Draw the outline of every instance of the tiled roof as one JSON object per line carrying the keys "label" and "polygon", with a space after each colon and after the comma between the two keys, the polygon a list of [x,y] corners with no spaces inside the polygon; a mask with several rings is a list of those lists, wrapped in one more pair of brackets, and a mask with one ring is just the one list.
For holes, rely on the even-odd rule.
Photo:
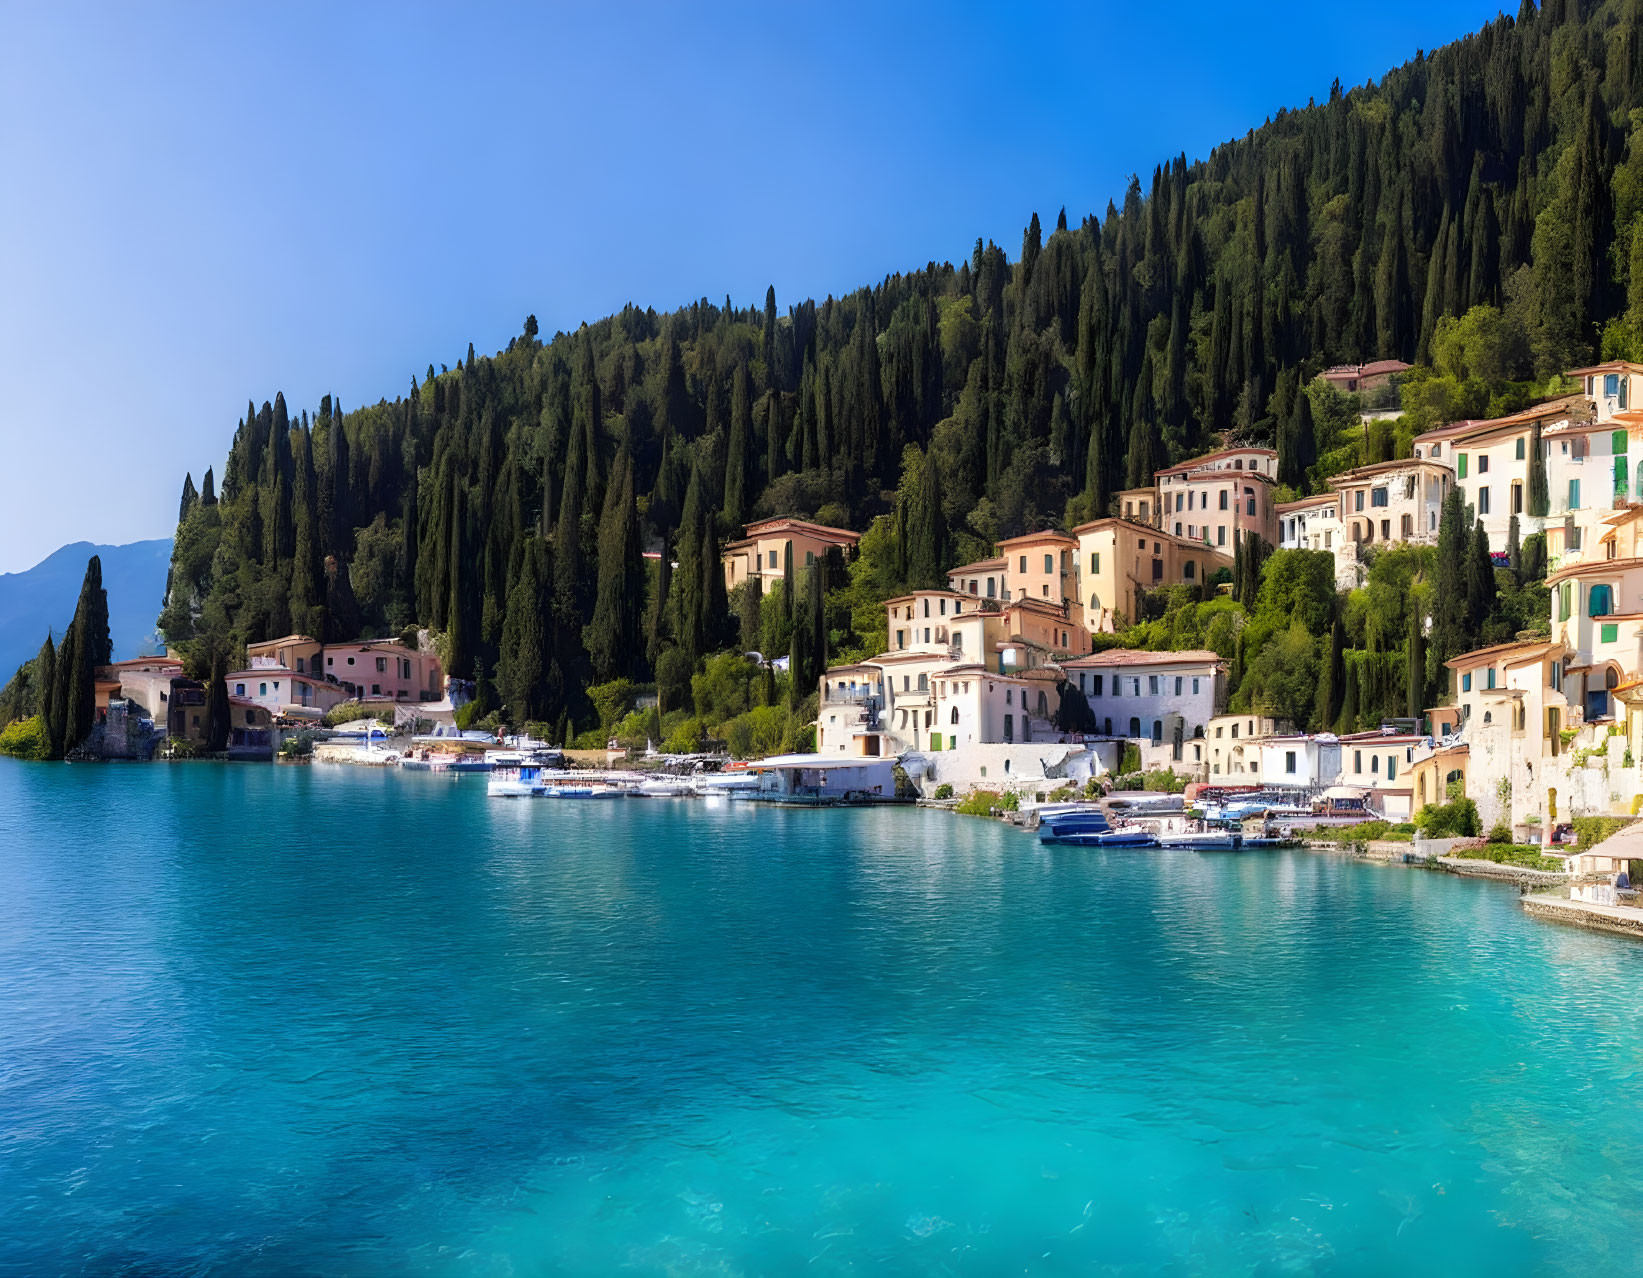
{"label": "tiled roof", "polygon": [[1159,651],[1124,649],[1110,649],[1071,660],[1063,664],[1070,668],[1091,668],[1097,666],[1134,666],[1180,664],[1221,664],[1224,659],[1214,652],[1205,650]]}

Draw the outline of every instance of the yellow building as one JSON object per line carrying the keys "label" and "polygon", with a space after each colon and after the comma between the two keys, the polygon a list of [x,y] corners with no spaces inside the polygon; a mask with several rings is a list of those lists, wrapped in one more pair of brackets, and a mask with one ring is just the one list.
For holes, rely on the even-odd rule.
{"label": "yellow building", "polygon": [[1219,569],[1232,569],[1233,557],[1198,542],[1189,541],[1150,527],[1114,517],[1085,523],[1072,530],[1078,540],[1079,587],[1086,623],[1092,632],[1113,630],[1119,621],[1134,621],[1142,591],[1175,584],[1205,585]]}
{"label": "yellow building", "polygon": [[792,567],[796,573],[825,557],[829,549],[837,549],[847,555],[859,543],[860,535],[852,531],[782,516],[745,525],[744,538],[727,543],[721,553],[727,592],[751,578],[758,578],[766,592],[785,576],[790,546]]}

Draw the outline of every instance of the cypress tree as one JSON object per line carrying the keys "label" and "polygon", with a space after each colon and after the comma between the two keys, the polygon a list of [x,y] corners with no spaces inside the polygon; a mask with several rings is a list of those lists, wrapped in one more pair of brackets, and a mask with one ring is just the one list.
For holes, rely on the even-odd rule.
{"label": "cypress tree", "polygon": [[1357,730],[1360,712],[1359,705],[1359,661],[1348,659],[1344,661],[1344,691],[1341,710],[1334,729],[1338,735],[1343,735]]}
{"label": "cypress tree", "polygon": [[1417,609],[1411,607],[1409,615],[1409,626],[1406,641],[1406,715],[1419,723],[1424,709],[1426,665],[1421,620]]}
{"label": "cypress tree", "polygon": [[1316,696],[1315,721],[1320,732],[1330,730],[1339,719],[1345,691],[1345,646],[1344,627],[1338,615],[1332,623]]}
{"label": "cypress tree", "polygon": [[669,616],[672,570],[670,546],[665,537],[662,541],[658,564],[656,587],[651,602],[651,612],[648,629],[647,661],[654,673],[663,648],[670,637]]}
{"label": "cypress tree", "polygon": [[726,524],[737,528],[745,522],[748,503],[747,473],[752,441],[751,384],[746,364],[739,362],[734,373],[729,435],[727,445],[723,511]]}
{"label": "cypress tree", "polygon": [[906,523],[906,584],[913,589],[938,588],[943,584],[943,566],[946,560],[946,520],[942,507],[939,468],[933,452],[925,452],[909,499]]}
{"label": "cypress tree", "polygon": [[231,724],[231,706],[227,686],[227,655],[220,646],[213,649],[208,669],[204,723],[205,747],[208,752],[221,753],[228,748]]}
{"label": "cypress tree", "polygon": [[210,507],[216,505],[218,501],[215,489],[213,468],[208,467],[204,475],[200,495],[200,502],[202,506]]}
{"label": "cypress tree", "polygon": [[741,588],[738,617],[741,645],[744,652],[758,650],[761,640],[762,605],[762,578],[755,576],[748,579]]}
{"label": "cypress tree", "polygon": [[180,500],[178,520],[179,525],[184,521],[199,499],[190,473],[186,474]]}
{"label": "cypress tree", "polygon": [[546,715],[545,694],[550,653],[546,624],[550,607],[543,568],[543,543],[533,538],[526,547],[518,576],[509,593],[503,626],[497,672],[498,688],[511,722],[518,725],[542,719]]}
{"label": "cypress tree", "polygon": [[595,605],[585,637],[592,663],[594,682],[603,683],[631,671],[639,645],[639,618],[642,565],[633,488],[633,463],[624,457],[619,481],[609,484],[599,537],[598,581]]}
{"label": "cypress tree", "polygon": [[64,734],[62,724],[62,706],[56,694],[56,647],[49,632],[36,658],[36,682],[38,687],[39,713],[45,728],[49,750],[53,757],[60,757],[61,751],[59,744]]}
{"label": "cypress tree", "polygon": [[1467,552],[1465,572],[1466,608],[1469,635],[1477,639],[1493,613],[1496,600],[1496,584],[1488,537],[1479,518]]}
{"label": "cypress tree", "polygon": [[1549,489],[1546,464],[1540,424],[1537,420],[1531,427],[1529,443],[1528,468],[1528,512],[1531,517],[1544,518],[1549,512]]}
{"label": "cypress tree", "polygon": [[1435,609],[1431,648],[1433,662],[1437,668],[1464,651],[1468,629],[1467,569],[1470,543],[1461,491],[1454,487],[1444,500],[1440,521],[1436,564]]}

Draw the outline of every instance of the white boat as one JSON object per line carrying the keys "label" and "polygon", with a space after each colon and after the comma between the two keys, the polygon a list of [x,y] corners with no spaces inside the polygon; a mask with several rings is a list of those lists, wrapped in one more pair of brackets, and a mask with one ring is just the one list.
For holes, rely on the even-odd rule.
{"label": "white boat", "polygon": [[1207,830],[1160,836],[1159,845],[1165,848],[1188,849],[1204,851],[1238,850],[1242,845],[1243,838],[1240,832],[1223,830]]}
{"label": "white boat", "polygon": [[633,792],[641,797],[691,797],[697,793],[689,781],[681,778],[670,778],[660,777],[643,780]]}
{"label": "white boat", "polygon": [[542,797],[548,788],[541,777],[539,767],[523,766],[517,770],[491,776],[487,784],[487,796],[492,797]]}
{"label": "white boat", "polygon": [[700,774],[693,779],[693,786],[696,793],[706,796],[741,797],[759,790],[761,782],[758,774],[746,771]]}
{"label": "white boat", "polygon": [[629,791],[621,787],[599,784],[569,784],[560,783],[547,785],[542,797],[566,799],[604,799],[625,797]]}

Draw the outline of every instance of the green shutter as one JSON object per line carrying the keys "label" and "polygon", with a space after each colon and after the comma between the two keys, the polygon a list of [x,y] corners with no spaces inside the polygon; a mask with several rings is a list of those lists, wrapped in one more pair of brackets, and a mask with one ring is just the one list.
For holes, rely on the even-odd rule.
{"label": "green shutter", "polygon": [[1605,623],[1600,625],[1600,642],[1605,643],[1611,643],[1616,641],[1618,636],[1618,625],[1614,623]]}
{"label": "green shutter", "polygon": [[1468,455],[1463,453],[1458,455],[1458,477],[1462,479],[1467,478],[1467,469]]}
{"label": "green shutter", "polygon": [[1626,453],[1628,448],[1628,436],[1626,430],[1617,430],[1612,433],[1611,453],[1619,455]]}

